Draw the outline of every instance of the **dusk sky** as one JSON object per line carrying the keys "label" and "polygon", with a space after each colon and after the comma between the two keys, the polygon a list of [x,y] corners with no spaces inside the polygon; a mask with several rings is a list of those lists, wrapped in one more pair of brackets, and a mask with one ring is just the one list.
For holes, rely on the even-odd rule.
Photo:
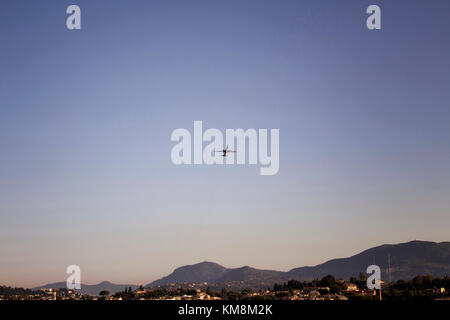
{"label": "dusk sky", "polygon": [[[67,279],[66,266],[74,264],[81,266],[81,282],[91,284],[106,280],[118,283],[146,284],[183,265],[209,260],[231,268],[249,265],[255,268],[285,270],[352,255],[377,245],[415,240],[450,241],[450,0],[424,1],[324,0],[108,1],[47,1],[0,0],[0,285],[31,287]],[[204,128],[263,128],[280,130],[280,170],[275,176],[260,176],[259,165],[174,165],[171,161],[171,132],[179,127],[193,131],[193,120],[202,120]],[[382,30],[366,29],[366,8],[375,3],[382,9]],[[66,29],[66,9],[71,3],[81,6],[82,30]]]}

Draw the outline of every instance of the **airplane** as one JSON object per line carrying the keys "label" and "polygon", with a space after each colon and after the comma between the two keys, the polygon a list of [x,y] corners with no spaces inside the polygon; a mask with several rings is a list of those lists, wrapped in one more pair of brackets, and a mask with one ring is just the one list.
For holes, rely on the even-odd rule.
{"label": "airplane", "polygon": [[223,153],[222,156],[225,157],[227,156],[227,153],[231,152],[235,152],[237,151],[229,150],[229,146],[227,145],[225,149],[221,150],[215,150],[215,152],[218,152]]}

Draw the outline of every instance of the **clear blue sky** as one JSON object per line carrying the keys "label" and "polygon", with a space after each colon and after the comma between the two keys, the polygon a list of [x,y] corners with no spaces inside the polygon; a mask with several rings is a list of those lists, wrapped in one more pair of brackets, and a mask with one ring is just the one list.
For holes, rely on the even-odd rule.
{"label": "clear blue sky", "polygon": [[[284,270],[353,254],[372,246],[418,239],[438,241],[450,240],[450,33],[450,1],[367,1],[363,0],[319,1],[258,1],[254,0],[186,1],[41,1],[1,0],[0,11],[0,284],[31,286],[66,279],[65,268],[72,263],[81,266],[83,283],[94,283],[104,280],[123,283],[146,283],[170,272],[174,267],[209,260],[231,267],[246,265]],[[280,172],[274,176],[259,176],[259,166],[175,166],[170,162],[171,132],[178,127],[192,130],[193,120],[202,120],[205,128],[280,128]],[[382,31],[368,31],[365,25],[365,10],[370,3],[382,6]],[[78,4],[82,11],[82,31],[68,31],[65,25],[67,5]]]}

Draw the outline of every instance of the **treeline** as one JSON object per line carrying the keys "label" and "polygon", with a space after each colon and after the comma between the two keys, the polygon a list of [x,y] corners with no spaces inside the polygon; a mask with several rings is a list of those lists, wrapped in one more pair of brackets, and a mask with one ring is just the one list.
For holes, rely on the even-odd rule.
{"label": "treeline", "polygon": [[[387,283],[382,286],[382,297],[386,300],[431,300],[450,297],[450,277],[438,278],[434,278],[429,275],[427,276],[417,276],[411,280],[399,280],[391,283]],[[358,279],[353,277],[347,282],[337,280],[331,275],[311,281],[303,281],[291,280],[282,284],[275,284],[273,290],[276,297],[287,297],[292,295],[294,290],[302,290],[306,288],[315,288],[322,294],[326,293],[339,294],[343,293],[348,283],[352,283],[356,285],[359,290],[367,290],[366,277],[361,273]],[[357,300],[366,299],[379,299],[379,295],[373,296],[362,295],[357,292],[344,292],[348,298]],[[329,291],[324,289],[325,287],[329,288]]]}
{"label": "treeline", "polygon": [[[132,300],[141,298],[148,299],[155,299],[168,298],[180,296],[189,296],[196,297],[198,293],[196,289],[188,289],[181,287],[175,289],[159,288],[147,291],[138,295],[131,287],[116,293],[112,296],[116,298],[121,298],[124,300]],[[254,293],[252,289],[246,289],[238,292],[229,290],[225,288],[221,289],[221,291],[214,291],[208,287],[203,293],[207,294],[211,297],[218,297],[222,299],[233,300],[240,300],[245,299],[250,293]],[[262,295],[260,299],[264,299]],[[140,290],[144,290],[141,287]]]}
{"label": "treeline", "polygon": [[[336,280],[334,276],[328,275],[320,279],[315,279],[311,281],[303,281],[291,280],[286,283],[280,284],[275,284],[272,291],[277,292],[289,291],[298,290],[302,290],[309,287],[324,288],[326,287],[329,288],[329,293],[339,293],[344,290],[344,281],[340,282]],[[358,284],[364,280],[357,281],[359,280],[353,279]]]}
{"label": "treeline", "polygon": [[8,286],[0,286],[0,296],[9,299],[15,296],[27,296],[37,294],[37,292],[30,289],[12,287]]}
{"label": "treeline", "polygon": [[438,278],[434,278],[431,276],[417,276],[410,281],[400,280],[395,282],[386,287],[382,290],[382,294],[385,299],[392,300],[431,300],[450,297],[450,277]]}
{"label": "treeline", "polygon": [[[112,296],[117,298],[121,297],[124,300],[137,299],[135,298],[155,299],[171,297],[187,295],[195,296],[197,293],[197,291],[193,289],[186,289],[181,287],[174,289],[160,288],[151,290],[141,294],[137,294],[135,291],[133,292],[131,287],[116,293]],[[219,296],[219,294],[213,291],[208,288],[205,292],[211,296]],[[139,290],[143,290],[142,286]]]}

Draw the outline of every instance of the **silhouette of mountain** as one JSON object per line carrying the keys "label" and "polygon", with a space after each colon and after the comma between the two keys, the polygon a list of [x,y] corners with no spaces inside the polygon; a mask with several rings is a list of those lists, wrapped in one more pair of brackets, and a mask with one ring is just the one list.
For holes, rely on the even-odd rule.
{"label": "silhouette of mountain", "polygon": [[231,270],[218,264],[210,262],[205,261],[194,265],[189,265],[180,267],[176,269],[169,275],[153,282],[147,285],[155,286],[168,284],[173,283],[198,282],[209,282],[214,281]]}
{"label": "silhouette of mountain", "polygon": [[253,268],[248,266],[246,266],[239,268],[231,269],[221,277],[215,281],[221,282],[236,281],[234,280],[245,281],[252,281],[269,280],[273,278],[280,278],[284,273],[284,272],[269,270],[262,270]]}
{"label": "silhouette of mountain", "polygon": [[450,274],[450,242],[443,242],[439,243],[423,241],[413,241],[405,243],[381,245],[364,251],[351,257],[331,260],[319,265],[296,268],[286,272],[270,270],[260,270],[246,266],[239,268],[227,268],[212,262],[204,262],[177,268],[174,272],[167,276],[148,284],[150,287],[174,284],[206,282],[231,286],[263,288],[270,287],[275,283],[293,279],[300,280],[309,280],[322,277],[331,274],[338,278],[348,279],[352,277],[357,277],[361,272],[365,274],[367,267],[372,264],[377,264],[382,270],[382,279],[388,280],[388,257],[390,257],[391,273],[392,280],[405,279],[410,279],[417,275],[431,275],[435,277],[442,277]]}
{"label": "silhouette of mountain", "polygon": [[337,277],[346,279],[357,275],[361,272],[365,273],[367,266],[374,264],[378,265],[382,270],[382,278],[388,279],[388,260],[390,256],[391,276],[393,280],[404,279],[410,279],[417,275],[422,274],[432,275],[436,277],[441,276],[450,275],[450,242],[443,242],[439,243],[422,241],[412,241],[407,243],[382,245],[364,251],[348,258],[334,259],[313,267],[302,267],[293,269],[288,272],[288,277],[295,279],[308,279],[319,278],[331,274]]}
{"label": "silhouette of mountain", "polygon": [[[134,285],[124,284],[115,284],[107,281],[103,281],[95,285],[91,285],[81,284],[81,290],[73,290],[79,292],[83,294],[86,294],[94,296],[98,295],[100,291],[106,290],[113,294],[117,292],[125,290],[125,288],[131,287],[134,291],[138,286]],[[52,283],[37,287],[33,288],[33,290],[37,290],[41,289],[50,288],[56,289],[57,288],[66,288],[66,282],[59,282],[55,283]]]}

